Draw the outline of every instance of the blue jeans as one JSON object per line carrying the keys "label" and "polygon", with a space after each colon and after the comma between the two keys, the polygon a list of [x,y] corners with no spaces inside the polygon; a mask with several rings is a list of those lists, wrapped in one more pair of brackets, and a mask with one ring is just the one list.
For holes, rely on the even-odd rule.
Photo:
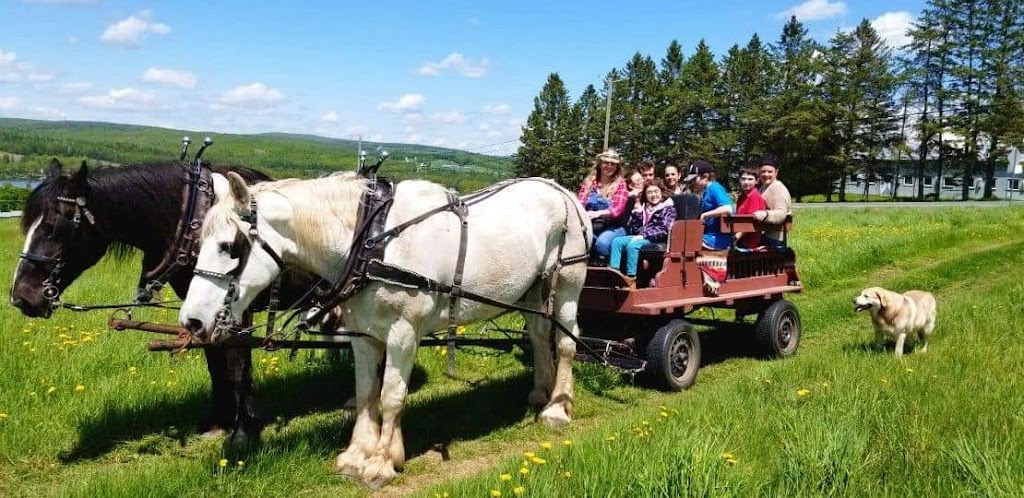
{"label": "blue jeans", "polygon": [[619,269],[621,264],[621,256],[624,251],[626,254],[626,275],[635,277],[637,273],[640,248],[648,244],[650,242],[643,238],[637,238],[634,236],[629,235],[617,237],[613,240],[611,246],[611,252],[609,266],[615,269]]}
{"label": "blue jeans", "polygon": [[613,239],[625,235],[625,229],[622,227],[616,227],[604,231],[597,235],[594,243],[593,250],[595,254],[605,257],[608,257],[611,251],[611,244]]}

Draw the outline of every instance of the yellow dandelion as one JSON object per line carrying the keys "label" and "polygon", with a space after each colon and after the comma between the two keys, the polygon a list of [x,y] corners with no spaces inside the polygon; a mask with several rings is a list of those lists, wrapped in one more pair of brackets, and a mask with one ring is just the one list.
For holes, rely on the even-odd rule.
{"label": "yellow dandelion", "polygon": [[797,389],[796,393],[798,397],[802,397],[806,396],[810,394],[810,390],[803,388],[798,390]]}
{"label": "yellow dandelion", "polygon": [[889,380],[885,378],[881,378],[880,381],[883,384],[888,384],[889,382]]}
{"label": "yellow dandelion", "polygon": [[228,460],[226,459],[220,459],[219,464],[218,462],[219,467],[223,468],[227,467],[228,463]]}
{"label": "yellow dandelion", "polygon": [[535,457],[531,458],[531,460],[534,464],[541,465],[542,465],[548,462],[544,459],[539,457]]}
{"label": "yellow dandelion", "polygon": [[494,489],[493,488],[490,492],[490,496],[496,498],[502,496],[502,495],[501,491]]}
{"label": "yellow dandelion", "polygon": [[38,350],[37,349],[33,347],[32,349],[31,347],[29,351],[32,353],[34,353]]}
{"label": "yellow dandelion", "polygon": [[612,435],[613,436],[607,436],[604,440],[607,442],[612,442],[616,440],[616,436]]}
{"label": "yellow dandelion", "polygon": [[30,341],[23,341],[22,344],[22,346],[26,347],[30,345],[31,344]]}
{"label": "yellow dandelion", "polygon": [[737,462],[737,460],[733,458],[731,458],[725,460],[725,463],[730,466],[734,466]]}
{"label": "yellow dandelion", "polygon": [[572,477],[572,473],[570,471],[566,471],[562,473],[562,477],[566,479],[568,479]]}
{"label": "yellow dandelion", "polygon": [[37,392],[35,391],[30,391],[29,394],[30,397],[34,397],[37,396]]}
{"label": "yellow dandelion", "polygon": [[240,460],[236,463],[238,469],[240,469],[244,467],[245,463],[244,461]]}
{"label": "yellow dandelion", "polygon": [[5,420],[10,416],[8,414],[4,412],[0,412],[0,421]]}
{"label": "yellow dandelion", "polygon": [[500,475],[500,480],[504,482],[510,481],[512,479],[512,475],[508,473],[504,473]]}
{"label": "yellow dandelion", "polygon": [[171,380],[167,380],[165,385],[166,385],[167,388],[170,388],[174,386],[175,385],[175,381]]}
{"label": "yellow dandelion", "polygon": [[543,442],[542,444],[541,442],[541,447],[544,449],[551,449],[553,446],[551,442]]}
{"label": "yellow dandelion", "polygon": [[524,476],[527,476],[530,472],[530,470],[526,467],[524,466],[519,469],[519,473]]}
{"label": "yellow dandelion", "polygon": [[136,375],[138,370],[136,366],[130,366],[128,369],[128,373],[131,375]]}
{"label": "yellow dandelion", "polygon": [[75,392],[81,392],[85,390],[85,386],[81,384],[79,384],[74,387]]}
{"label": "yellow dandelion", "polygon": [[52,386],[51,386],[47,389],[46,394],[52,394],[57,391],[57,388]]}
{"label": "yellow dandelion", "polygon": [[572,444],[572,440],[567,439],[562,441],[562,445],[565,446],[571,446]]}
{"label": "yellow dandelion", "polygon": [[466,327],[464,326],[458,326],[456,330],[456,334],[459,335],[464,335],[466,332]]}
{"label": "yellow dandelion", "polygon": [[528,451],[524,452],[524,457],[530,459],[536,456],[537,455],[533,452],[531,451]]}
{"label": "yellow dandelion", "polygon": [[659,416],[665,418],[669,417],[669,413],[665,411],[661,411],[659,414]]}
{"label": "yellow dandelion", "polygon": [[513,489],[513,493],[518,496],[518,495],[522,495],[525,491],[525,487],[523,486],[518,486],[514,488]]}
{"label": "yellow dandelion", "polygon": [[771,384],[772,382],[772,380],[770,379],[766,379],[763,381],[767,384]]}
{"label": "yellow dandelion", "polygon": [[905,368],[906,372],[910,373],[914,373],[912,372],[916,371],[912,368]]}
{"label": "yellow dandelion", "polygon": [[735,459],[735,457],[732,453],[728,452],[723,452],[721,456],[722,458],[726,460],[731,459]]}

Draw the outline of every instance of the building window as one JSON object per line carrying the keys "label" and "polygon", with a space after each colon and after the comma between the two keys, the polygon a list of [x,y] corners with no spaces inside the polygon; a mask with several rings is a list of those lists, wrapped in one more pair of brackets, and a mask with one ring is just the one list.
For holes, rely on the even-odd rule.
{"label": "building window", "polygon": [[902,185],[905,186],[913,186],[914,184],[914,178],[913,176],[905,175],[907,176],[902,176]]}
{"label": "building window", "polygon": [[1018,192],[1021,191],[1021,179],[1008,179],[1007,191],[1014,191]]}
{"label": "building window", "polygon": [[962,185],[960,179],[953,177],[943,177],[942,182],[942,187],[947,189],[951,189],[959,187]]}
{"label": "building window", "polygon": [[926,187],[930,187],[934,186],[934,177],[929,176],[925,176],[927,177],[924,177],[924,184]]}

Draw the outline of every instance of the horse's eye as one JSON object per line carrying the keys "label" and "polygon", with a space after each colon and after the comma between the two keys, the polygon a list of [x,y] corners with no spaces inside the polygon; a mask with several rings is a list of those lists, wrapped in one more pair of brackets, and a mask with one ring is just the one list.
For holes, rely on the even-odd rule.
{"label": "horse's eye", "polygon": [[224,254],[229,254],[232,252],[231,249],[231,244],[226,242],[221,242],[219,245],[219,251]]}

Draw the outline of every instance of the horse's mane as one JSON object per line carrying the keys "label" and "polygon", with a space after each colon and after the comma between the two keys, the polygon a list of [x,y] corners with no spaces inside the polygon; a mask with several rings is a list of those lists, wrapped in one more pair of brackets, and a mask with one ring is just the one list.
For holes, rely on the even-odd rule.
{"label": "horse's mane", "polygon": [[[322,178],[305,180],[289,179],[255,184],[249,188],[253,196],[262,193],[273,193],[283,197],[292,205],[295,216],[290,224],[295,231],[296,243],[307,248],[324,247],[324,236],[339,229],[339,225],[350,231],[355,231],[358,214],[358,206],[367,187],[367,181],[353,172],[338,172]],[[234,208],[233,199],[220,199],[210,210],[203,226],[203,235],[229,227],[237,227],[240,219]],[[340,217],[324,216],[325,213],[336,213]]]}
{"label": "horse's mane", "polygon": [[[163,162],[116,167],[90,169],[88,173],[88,183],[91,201],[89,207],[105,227],[125,226],[130,229],[124,216],[129,213],[144,212],[151,214],[151,223],[163,223],[170,233],[176,228],[181,211],[181,193],[186,181],[187,165],[176,161]],[[26,234],[32,223],[41,215],[52,209],[57,197],[67,185],[67,177],[47,179],[35,188],[27,200],[21,223],[22,233]],[[215,172],[235,171],[248,182],[268,181],[271,177],[250,168],[235,166],[220,166],[211,168]],[[115,259],[124,260],[136,249],[118,240],[112,240],[109,251]],[[117,205],[118,209],[108,208]]]}

